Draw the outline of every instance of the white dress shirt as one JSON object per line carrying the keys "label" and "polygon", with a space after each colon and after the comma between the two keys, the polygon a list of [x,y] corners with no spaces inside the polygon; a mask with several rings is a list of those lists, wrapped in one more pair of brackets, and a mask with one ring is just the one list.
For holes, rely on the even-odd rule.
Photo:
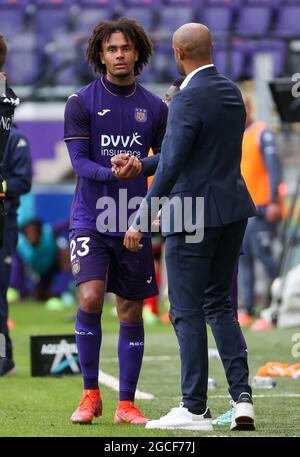
{"label": "white dress shirt", "polygon": [[193,76],[200,71],[210,67],[214,66],[214,64],[209,64],[202,66],[198,68],[197,68],[189,74],[186,77],[182,83],[180,87],[180,90],[184,89],[186,87]]}

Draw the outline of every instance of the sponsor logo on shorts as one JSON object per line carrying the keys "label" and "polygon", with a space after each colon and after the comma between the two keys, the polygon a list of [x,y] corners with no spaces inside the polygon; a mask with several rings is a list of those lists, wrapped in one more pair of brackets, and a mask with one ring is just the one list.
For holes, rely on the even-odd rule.
{"label": "sponsor logo on shorts", "polygon": [[129,342],[129,346],[133,347],[144,346],[144,342]]}
{"label": "sponsor logo on shorts", "polygon": [[80,270],[80,262],[77,258],[72,264],[72,271],[74,275],[78,274]]}
{"label": "sponsor logo on shorts", "polygon": [[149,279],[148,278],[146,282],[149,284],[151,283],[153,278],[152,277],[151,275]]}

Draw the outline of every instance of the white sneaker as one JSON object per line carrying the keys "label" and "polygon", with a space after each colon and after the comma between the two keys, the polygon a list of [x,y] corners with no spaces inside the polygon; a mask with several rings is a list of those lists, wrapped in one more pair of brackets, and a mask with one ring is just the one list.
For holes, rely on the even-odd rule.
{"label": "white sneaker", "polygon": [[252,399],[249,393],[241,393],[238,400],[234,405],[234,412],[233,419],[231,425],[230,430],[255,430],[254,417],[254,409]]}
{"label": "white sneaker", "polygon": [[145,427],[147,429],[179,429],[205,431],[213,431],[211,415],[209,410],[207,407],[205,412],[201,415],[197,415],[189,412],[188,409],[183,406],[183,403],[180,403],[180,407],[174,408],[166,415],[157,420],[148,421]]}

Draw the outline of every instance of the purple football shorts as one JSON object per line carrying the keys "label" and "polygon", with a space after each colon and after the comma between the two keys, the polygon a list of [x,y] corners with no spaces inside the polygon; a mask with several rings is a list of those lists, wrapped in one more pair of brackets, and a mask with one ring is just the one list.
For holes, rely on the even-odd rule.
{"label": "purple football shorts", "polygon": [[70,251],[72,272],[77,286],[82,283],[93,280],[102,280],[106,282],[106,288],[107,292],[112,292],[123,298],[131,300],[142,300],[153,296],[158,295],[158,291],[155,276],[151,239],[144,238],[140,241],[144,248],[137,252],[130,252],[123,244],[123,237],[108,236],[89,229],[72,229],[70,232]]}

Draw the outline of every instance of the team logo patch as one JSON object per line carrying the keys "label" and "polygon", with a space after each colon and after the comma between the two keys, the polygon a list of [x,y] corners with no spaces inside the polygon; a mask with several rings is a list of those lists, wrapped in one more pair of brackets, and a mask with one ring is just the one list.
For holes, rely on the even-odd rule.
{"label": "team logo patch", "polygon": [[79,260],[75,260],[72,264],[72,271],[74,275],[78,274],[80,270],[80,264]]}
{"label": "team logo patch", "polygon": [[135,117],[136,121],[141,122],[146,122],[147,120],[147,109],[135,108]]}

